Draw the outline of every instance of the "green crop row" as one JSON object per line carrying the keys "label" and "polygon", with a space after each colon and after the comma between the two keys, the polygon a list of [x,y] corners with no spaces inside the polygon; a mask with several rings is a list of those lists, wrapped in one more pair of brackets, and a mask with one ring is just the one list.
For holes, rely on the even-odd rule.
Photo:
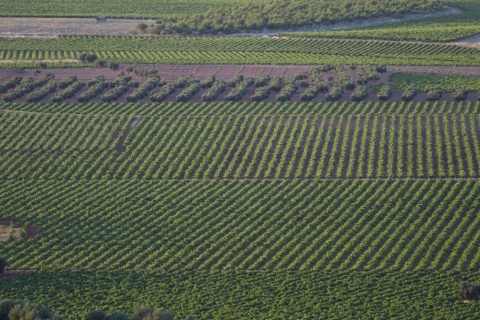
{"label": "green crop row", "polygon": [[396,114],[480,114],[480,103],[466,102],[404,102],[382,102],[299,102],[291,103],[287,102],[263,103],[249,102],[239,103],[235,102],[203,103],[85,103],[0,103],[0,110],[33,112],[38,113],[52,113],[98,115],[130,115],[175,117],[188,116],[192,117],[203,116],[235,115],[239,116],[252,115],[353,115]]}

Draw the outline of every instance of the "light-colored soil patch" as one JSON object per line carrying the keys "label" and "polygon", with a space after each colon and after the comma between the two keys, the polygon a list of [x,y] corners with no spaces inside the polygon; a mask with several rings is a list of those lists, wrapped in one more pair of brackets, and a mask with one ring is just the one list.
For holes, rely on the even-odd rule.
{"label": "light-colored soil patch", "polygon": [[18,276],[19,276],[36,272],[36,270],[5,270],[5,271],[1,276],[0,274],[0,279],[4,279],[11,278]]}
{"label": "light-colored soil patch", "polygon": [[25,18],[3,17],[0,20],[0,37],[40,37],[53,38],[62,35],[74,34],[93,35],[139,35],[138,31],[136,27],[138,23],[143,22],[150,24],[155,22],[155,20],[125,19],[109,19],[104,22],[97,22],[95,18]]}
{"label": "light-colored soil patch", "polygon": [[454,42],[450,42],[449,44],[460,46],[470,47],[473,48],[480,49],[480,33],[471,36],[460,39]]}
{"label": "light-colored soil patch", "polygon": [[300,32],[325,31],[336,30],[342,30],[381,25],[391,23],[435,17],[438,17],[455,14],[459,14],[463,12],[463,10],[459,8],[447,6],[444,6],[444,10],[440,11],[417,14],[405,14],[398,17],[385,17],[362,20],[356,20],[349,22],[344,22],[327,25],[316,25],[305,27],[286,29],[266,30],[259,32],[247,32],[228,35],[231,36],[252,36],[256,37],[271,36],[277,36],[281,33]]}
{"label": "light-colored soil patch", "polygon": [[27,240],[34,237],[38,234],[38,229],[34,227],[30,226],[24,226],[20,225],[7,221],[2,221],[0,224],[0,242],[6,242],[13,238],[18,239],[23,239]]}

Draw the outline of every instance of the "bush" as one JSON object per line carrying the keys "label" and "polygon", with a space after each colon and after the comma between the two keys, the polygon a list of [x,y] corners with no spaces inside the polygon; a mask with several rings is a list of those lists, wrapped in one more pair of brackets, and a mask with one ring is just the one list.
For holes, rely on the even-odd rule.
{"label": "bush", "polygon": [[283,78],[279,77],[274,77],[269,81],[268,86],[269,90],[273,91],[278,92],[281,90],[283,83]]}
{"label": "bush", "polygon": [[86,316],[85,320],[103,320],[107,318],[105,312],[97,310],[93,310]]}
{"label": "bush", "polygon": [[227,94],[226,99],[226,100],[231,101],[240,101],[247,91],[249,86],[250,86],[252,82],[247,79],[240,82]]}
{"label": "bush", "polygon": [[417,94],[417,90],[412,86],[408,86],[406,87],[405,87],[403,92],[402,95],[402,100],[407,101],[411,101],[416,95]]}
{"label": "bush", "polygon": [[468,94],[468,92],[465,88],[464,86],[461,86],[456,88],[451,92],[451,96],[452,100],[458,101],[462,101],[465,100]]}
{"label": "bush", "polygon": [[4,101],[9,102],[21,97],[28,93],[32,92],[35,88],[35,83],[31,77],[26,77],[28,78],[23,78],[18,87],[16,87],[13,89],[7,92],[8,93],[3,96]]}
{"label": "bush", "polygon": [[51,93],[55,92],[58,85],[54,82],[50,82],[44,87],[39,90],[34,92],[27,96],[27,102],[37,102],[41,100]]}
{"label": "bush", "polygon": [[158,93],[155,93],[151,95],[150,100],[154,102],[163,102],[168,96],[176,91],[176,89],[175,85],[171,83],[167,83],[166,85],[162,86],[162,87]]}
{"label": "bush", "polygon": [[222,80],[218,80],[213,83],[213,84],[202,96],[202,100],[205,101],[212,101],[216,99],[221,93],[225,91],[226,87],[226,83]]}
{"label": "bush", "polygon": [[254,93],[251,97],[250,99],[253,101],[261,101],[267,99],[270,94],[270,89],[266,86],[262,87],[260,87],[256,89]]}
{"label": "bush", "polygon": [[176,97],[176,101],[179,102],[185,102],[189,100],[200,90],[201,86],[199,83],[193,82]]}
{"label": "bush", "polygon": [[7,265],[7,260],[5,258],[1,257],[0,258],[0,274],[3,274]]}
{"label": "bush", "polygon": [[60,87],[58,88],[64,89],[66,88],[78,80],[76,76],[77,75],[73,75],[61,80],[58,85]]}
{"label": "bush", "polygon": [[217,78],[213,75],[211,75],[207,77],[202,84],[202,88],[210,88],[214,83],[216,79]]}
{"label": "bush", "polygon": [[184,75],[180,75],[177,79],[175,86],[178,88],[185,88],[187,86],[189,82],[189,78],[185,77]]}
{"label": "bush", "polygon": [[335,101],[339,100],[342,96],[343,94],[343,90],[341,86],[339,84],[335,83],[336,84],[333,84],[330,90],[326,95],[326,100],[329,101]]}
{"label": "bush", "polygon": [[150,75],[148,79],[131,94],[126,97],[127,102],[136,102],[141,99],[148,95],[149,92],[159,84],[160,80],[160,78],[156,75]]}
{"label": "bush", "polygon": [[11,89],[12,89],[16,86],[21,82],[23,78],[21,77],[15,76],[15,77],[9,80],[2,84],[0,84],[0,93],[4,93]]}
{"label": "bush", "polygon": [[427,88],[427,99],[431,101],[436,101],[440,99],[442,95],[442,89],[439,87],[431,86]]}
{"label": "bush", "polygon": [[377,95],[378,99],[383,101],[387,100],[391,97],[392,93],[391,89],[389,85],[383,85]]}
{"label": "bush", "polygon": [[365,99],[368,95],[368,88],[364,86],[357,86],[352,93],[351,98],[352,101],[361,101]]}
{"label": "bush", "polygon": [[80,90],[85,86],[85,83],[77,81],[72,84],[63,90],[57,93],[51,100],[53,102],[60,102],[64,100],[72,97]]}
{"label": "bush", "polygon": [[282,89],[277,95],[276,97],[277,101],[289,101],[295,92],[297,91],[298,87],[296,83],[295,78],[291,78],[287,80],[285,85]]}
{"label": "bush", "polygon": [[235,87],[236,85],[244,80],[244,76],[240,74],[238,74],[236,75],[228,81],[227,80],[227,85],[230,87]]}
{"label": "bush", "polygon": [[385,65],[377,65],[376,67],[375,65],[375,70],[380,73],[384,73],[387,72],[387,66]]}
{"label": "bush", "polygon": [[266,75],[267,76],[259,76],[254,79],[254,85],[256,88],[264,86],[270,81],[270,76]]}
{"label": "bush", "polygon": [[78,101],[81,102],[87,102],[93,98],[97,96],[102,92],[108,87],[108,83],[104,82],[99,82],[93,86],[89,88],[89,89],[78,96]]}
{"label": "bush", "polygon": [[478,301],[480,296],[480,287],[478,286],[466,283],[461,283],[459,286],[459,290],[460,296],[462,300],[471,301]]}
{"label": "bush", "polygon": [[94,63],[97,59],[98,58],[96,54],[94,53],[87,53],[85,52],[80,54],[79,60],[84,63]]}

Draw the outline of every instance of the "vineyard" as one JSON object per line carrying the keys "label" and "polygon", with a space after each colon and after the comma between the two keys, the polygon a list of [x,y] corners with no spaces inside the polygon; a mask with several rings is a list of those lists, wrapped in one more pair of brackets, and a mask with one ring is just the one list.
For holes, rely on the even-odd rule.
{"label": "vineyard", "polygon": [[305,116],[224,116],[171,118],[167,117],[95,116],[20,114],[7,114],[0,117],[2,125],[0,178],[8,180],[29,179],[60,179],[89,180],[106,179],[151,180],[190,179],[282,179],[389,178],[480,178],[480,117],[471,115],[433,115]]}
{"label": "vineyard", "polygon": [[100,59],[124,63],[216,64],[325,64],[329,63],[346,64],[430,65],[466,65],[471,66],[480,64],[480,56],[477,49],[438,44],[426,44],[348,40],[314,39],[286,39],[233,37],[229,38],[215,37],[145,37],[111,36],[106,37],[94,36],[65,36],[54,39],[19,38],[0,38],[0,61],[7,60],[77,59],[82,51],[91,51],[96,53]]}
{"label": "vineyard", "polygon": [[[480,33],[480,6],[476,0],[353,1],[305,0],[240,1],[236,0],[140,0],[134,3],[118,0],[104,2],[55,0],[44,3],[0,0],[2,17],[63,17],[68,24],[71,16],[112,30],[126,18],[138,36],[73,34],[58,24],[55,34],[38,34],[19,23],[1,32],[0,53],[0,319],[48,318],[41,307],[67,319],[108,320],[197,319],[450,319],[467,320],[480,319],[480,47],[472,39],[459,39]],[[175,318],[153,312],[134,315],[142,305],[174,312]],[[31,312],[1,301],[22,299],[39,308]],[[390,23],[358,25],[375,17]],[[2,25],[23,19],[7,18]],[[339,31],[346,24],[358,27]]]}

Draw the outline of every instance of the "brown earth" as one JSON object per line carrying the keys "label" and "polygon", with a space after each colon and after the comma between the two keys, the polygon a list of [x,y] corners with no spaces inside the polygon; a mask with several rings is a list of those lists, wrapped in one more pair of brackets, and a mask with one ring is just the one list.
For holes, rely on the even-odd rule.
{"label": "brown earth", "polygon": [[[12,221],[0,221],[0,241],[7,242],[11,235],[14,237],[19,239],[22,238],[26,240],[33,238],[38,235],[39,232],[37,228],[32,226],[24,226],[19,224],[13,223],[13,229],[10,234],[10,229],[12,225]],[[25,234],[22,235],[22,231],[23,227],[25,230]]]}
{"label": "brown earth", "polygon": [[15,277],[19,276],[36,272],[36,270],[5,270],[3,274],[0,275],[0,279],[6,279]]}

